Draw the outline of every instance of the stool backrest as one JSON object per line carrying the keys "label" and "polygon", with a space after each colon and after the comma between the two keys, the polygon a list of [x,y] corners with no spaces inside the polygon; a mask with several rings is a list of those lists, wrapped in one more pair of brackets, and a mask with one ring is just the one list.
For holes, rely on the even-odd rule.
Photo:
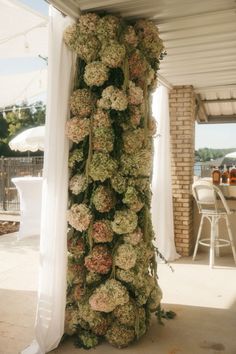
{"label": "stool backrest", "polygon": [[211,182],[201,180],[194,183],[193,183],[192,187],[193,195],[197,203],[198,208],[200,213],[204,212],[204,210],[208,210],[211,209],[215,211],[217,213],[219,210],[219,205],[218,201],[222,201],[221,209],[222,211],[222,207],[227,214],[230,214],[230,210],[224,197],[224,196],[219,188],[212,184]]}

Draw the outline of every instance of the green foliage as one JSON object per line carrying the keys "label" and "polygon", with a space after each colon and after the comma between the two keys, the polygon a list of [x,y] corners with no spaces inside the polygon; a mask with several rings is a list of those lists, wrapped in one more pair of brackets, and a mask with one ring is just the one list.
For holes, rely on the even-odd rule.
{"label": "green foliage", "polygon": [[159,306],[155,314],[157,316],[158,322],[159,324],[164,325],[163,319],[169,320],[170,319],[174,319],[176,317],[176,313],[175,312],[170,310],[171,311],[165,311],[159,304]]}
{"label": "green foliage", "polygon": [[[8,143],[12,139],[23,130],[45,124],[45,116],[46,110],[45,106],[43,102],[39,101],[34,104],[28,105],[25,101],[21,105],[6,107],[7,110],[4,115],[3,112],[0,112],[0,156],[23,156],[28,154],[26,153],[14,152],[9,148]],[[34,154],[39,155],[43,153],[41,153],[37,152]]]}
{"label": "green foliage", "polygon": [[80,328],[80,329],[77,333],[74,343],[76,347],[85,349],[87,350],[92,348],[99,344],[99,338],[91,332],[83,329],[84,328]]}
{"label": "green foliage", "polygon": [[236,151],[236,148],[220,149],[204,148],[202,148],[195,151],[195,160],[198,161],[204,162],[212,160],[223,157],[224,156],[229,153]]}

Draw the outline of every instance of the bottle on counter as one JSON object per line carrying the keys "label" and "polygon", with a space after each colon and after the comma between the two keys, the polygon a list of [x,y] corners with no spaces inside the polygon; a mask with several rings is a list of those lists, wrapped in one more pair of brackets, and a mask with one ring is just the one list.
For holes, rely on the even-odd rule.
{"label": "bottle on counter", "polygon": [[229,184],[232,185],[236,185],[236,167],[234,166],[230,169],[229,176]]}
{"label": "bottle on counter", "polygon": [[227,168],[225,164],[223,170],[221,177],[221,179],[223,184],[227,184],[228,183],[229,173]]}
{"label": "bottle on counter", "polygon": [[215,185],[219,185],[221,181],[221,173],[218,167],[214,167],[213,171],[212,172],[212,183]]}

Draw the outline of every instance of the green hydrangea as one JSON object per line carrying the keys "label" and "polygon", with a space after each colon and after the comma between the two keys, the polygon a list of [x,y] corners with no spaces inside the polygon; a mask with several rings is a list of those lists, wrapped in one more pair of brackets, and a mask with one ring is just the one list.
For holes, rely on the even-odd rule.
{"label": "green hydrangea", "polygon": [[125,210],[116,211],[115,214],[114,219],[112,223],[112,228],[115,233],[120,234],[124,234],[132,232],[137,226],[138,219],[137,214],[133,211],[129,209],[125,209]]}
{"label": "green hydrangea", "polygon": [[114,259],[115,259],[115,265],[122,269],[128,270],[129,269],[134,267],[136,262],[137,255],[136,254],[135,249],[131,244],[125,243],[126,244],[122,244],[117,248]]}
{"label": "green hydrangea", "polygon": [[95,272],[87,272],[86,277],[86,283],[89,285],[93,285],[91,284],[97,283],[101,281],[102,277],[101,275]]}
{"label": "green hydrangea", "polygon": [[113,191],[109,188],[104,186],[98,186],[95,191],[92,198],[94,206],[95,206],[96,210],[97,210],[102,213],[107,212],[108,212],[114,207],[115,203],[115,199]]}
{"label": "green hydrangea", "polygon": [[125,194],[123,199],[123,203],[127,204],[128,207],[132,210],[136,212],[140,211],[142,208],[144,204],[141,200],[137,191],[134,187],[128,187]]}
{"label": "green hydrangea", "polygon": [[122,63],[124,59],[126,53],[125,46],[118,43],[119,42],[113,41],[109,41],[102,49],[100,53],[101,61],[106,65],[111,68],[115,68],[121,66]]}
{"label": "green hydrangea", "polygon": [[134,177],[143,176],[150,176],[152,165],[152,153],[150,149],[146,148],[139,151],[132,155],[127,154],[123,154],[121,157],[121,168],[122,173],[126,176],[136,176]]}
{"label": "green hydrangea", "polygon": [[72,335],[76,332],[76,328],[78,323],[78,313],[77,308],[72,306],[67,306],[65,312],[65,326],[64,330],[66,334],[71,335]]}
{"label": "green hydrangea", "polygon": [[158,285],[156,285],[154,289],[151,292],[147,302],[147,305],[151,312],[155,312],[160,304],[162,297],[162,291]]}
{"label": "green hydrangea", "polygon": [[97,32],[96,33],[101,42],[105,43],[104,42],[110,39],[112,39],[116,38],[118,30],[120,24],[120,20],[118,17],[111,15],[104,15],[106,16],[100,18],[98,22],[97,28]]}
{"label": "green hydrangea", "polygon": [[105,283],[101,285],[97,288],[96,289],[89,299],[89,303],[91,307],[94,311],[98,311],[107,313],[111,312],[119,305],[126,304],[129,300],[129,295],[128,291],[124,285],[120,282],[118,280],[112,279],[108,279]]}
{"label": "green hydrangea", "polygon": [[100,181],[104,182],[107,178],[111,178],[112,176],[115,172],[117,168],[117,162],[113,159],[110,157],[108,153],[99,152],[95,152],[93,155],[89,168],[89,174],[94,181]]}
{"label": "green hydrangea", "polygon": [[138,128],[139,129],[132,130],[128,130],[123,133],[124,151],[128,154],[133,154],[138,150],[139,150],[143,147],[144,139],[144,129]]}
{"label": "green hydrangea", "polygon": [[106,152],[110,152],[113,150],[114,138],[114,134],[112,128],[106,127],[100,127],[93,130],[93,140],[92,138],[93,144],[93,149],[97,151]]}
{"label": "green hydrangea", "polygon": [[134,329],[131,329],[126,327],[118,322],[114,321],[112,325],[107,332],[105,337],[109,343],[115,347],[122,348],[127,347],[135,338],[135,333]]}
{"label": "green hydrangea", "polygon": [[75,339],[75,345],[80,348],[89,349],[94,347],[98,345],[99,344],[99,340],[97,336],[91,332],[89,331],[84,330],[80,330],[77,334],[77,335]]}
{"label": "green hydrangea", "polygon": [[125,192],[127,188],[127,178],[123,176],[123,175],[118,172],[118,173],[114,175],[111,179],[111,183],[112,187],[117,193],[121,194]]}
{"label": "green hydrangea", "polygon": [[116,270],[116,275],[117,279],[126,283],[134,283],[136,275],[134,269],[125,270],[118,268]]}
{"label": "green hydrangea", "polygon": [[80,303],[78,307],[78,312],[77,310],[78,316],[79,318],[88,323],[92,331],[93,332],[97,335],[105,335],[107,331],[109,324],[109,318],[100,312],[96,311],[93,311],[88,303]]}
{"label": "green hydrangea", "polygon": [[70,152],[68,164],[69,168],[73,168],[75,165],[75,164],[80,162],[83,161],[84,156],[83,154],[83,150],[81,149],[76,149],[71,152]]}
{"label": "green hydrangea", "polygon": [[138,284],[136,282],[135,286],[136,284],[135,292],[137,304],[140,306],[146,304],[152,290],[154,289],[155,285],[155,280],[152,276],[148,275],[146,277],[141,280],[143,281]]}
{"label": "green hydrangea", "polygon": [[129,326],[133,326],[135,325],[136,313],[136,307],[134,303],[135,302],[130,301],[129,302],[123,305],[121,305],[117,306],[115,310],[113,312],[114,315],[121,324]]}

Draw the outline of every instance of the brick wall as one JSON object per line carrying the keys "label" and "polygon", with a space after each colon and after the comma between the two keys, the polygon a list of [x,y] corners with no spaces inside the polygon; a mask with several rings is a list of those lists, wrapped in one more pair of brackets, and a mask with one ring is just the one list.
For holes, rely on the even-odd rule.
{"label": "brick wall", "polygon": [[193,199],[190,190],[193,180],[194,154],[195,132],[195,101],[193,87],[191,86],[175,86],[170,92],[169,96],[170,118],[171,152],[173,200],[175,237],[175,241],[177,252],[185,256],[190,255],[193,247]]}

